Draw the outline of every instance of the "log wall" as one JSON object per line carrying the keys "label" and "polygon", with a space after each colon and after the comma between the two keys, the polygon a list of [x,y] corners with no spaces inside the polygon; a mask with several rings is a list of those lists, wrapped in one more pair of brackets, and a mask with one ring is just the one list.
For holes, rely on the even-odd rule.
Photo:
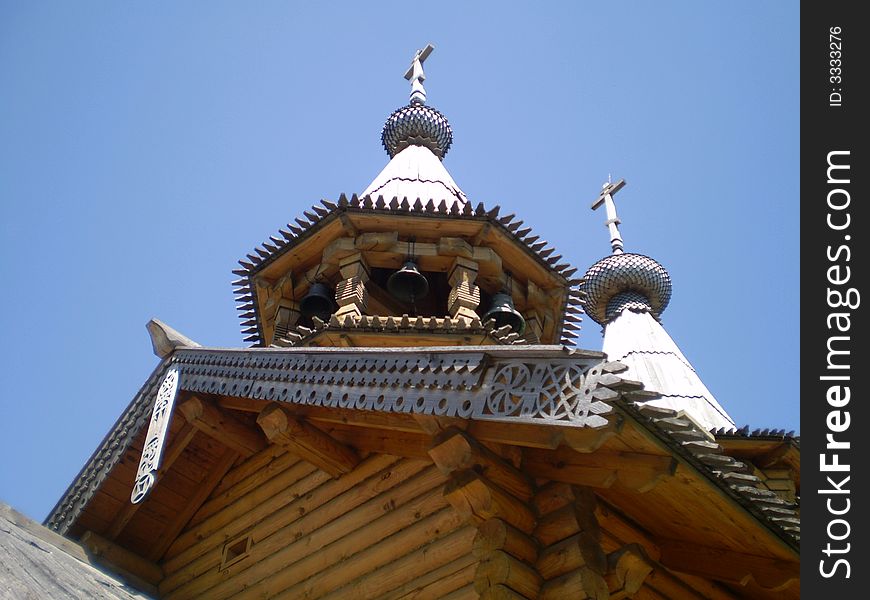
{"label": "log wall", "polygon": [[442,495],[446,478],[429,460],[381,455],[366,456],[352,471],[335,478],[289,453],[277,452],[273,445],[232,469],[166,553],[161,563],[165,576],[159,587],[161,597],[180,600],[191,598],[376,598],[409,599],[466,597],[473,581],[476,561],[471,552],[475,529],[467,525]]}

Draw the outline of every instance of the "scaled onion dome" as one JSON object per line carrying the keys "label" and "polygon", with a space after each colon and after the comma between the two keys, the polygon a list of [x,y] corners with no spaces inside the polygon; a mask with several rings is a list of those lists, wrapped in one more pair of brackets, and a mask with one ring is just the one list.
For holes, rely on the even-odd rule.
{"label": "scaled onion dome", "polygon": [[668,305],[672,291],[671,279],[664,267],[648,256],[631,253],[621,253],[610,255],[598,261],[589,268],[580,289],[585,292],[584,310],[592,319],[601,325],[605,325],[626,309],[638,312],[649,311],[657,320]]}
{"label": "scaled onion dome", "polygon": [[381,138],[384,147],[391,158],[409,146],[414,145],[426,147],[442,160],[452,144],[452,131],[446,117],[436,109],[421,103],[413,102],[396,110],[389,116],[383,128]]}

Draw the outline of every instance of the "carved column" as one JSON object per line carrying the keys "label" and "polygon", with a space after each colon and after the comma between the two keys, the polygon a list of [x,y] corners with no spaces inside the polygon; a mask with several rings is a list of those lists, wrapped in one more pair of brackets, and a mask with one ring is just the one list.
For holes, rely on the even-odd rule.
{"label": "carved column", "polygon": [[452,318],[463,317],[471,319],[477,318],[476,309],[480,303],[480,290],[475,283],[478,271],[478,263],[462,257],[457,256],[454,261],[448,273],[448,280],[451,286],[451,290],[448,296],[448,312]]}
{"label": "carved column", "polygon": [[528,281],[526,292],[526,302],[527,310],[523,313],[526,323],[527,340],[532,334],[539,340],[548,335],[552,335],[555,313],[554,309],[556,300],[548,293],[535,285],[532,281]]}
{"label": "carved column", "polygon": [[540,342],[541,338],[543,335],[543,319],[535,309],[529,309],[522,313],[526,323],[526,329],[524,336],[527,342],[535,344]]}
{"label": "carved column", "polygon": [[336,302],[339,308],[336,313],[337,317],[341,318],[347,315],[359,317],[365,312],[368,298],[368,293],[365,285],[370,276],[369,269],[361,253],[355,253],[339,260],[339,269],[343,280],[336,286]]}
{"label": "carved column", "polygon": [[298,302],[282,299],[277,308],[274,321],[274,338],[282,338],[296,325],[301,315]]}

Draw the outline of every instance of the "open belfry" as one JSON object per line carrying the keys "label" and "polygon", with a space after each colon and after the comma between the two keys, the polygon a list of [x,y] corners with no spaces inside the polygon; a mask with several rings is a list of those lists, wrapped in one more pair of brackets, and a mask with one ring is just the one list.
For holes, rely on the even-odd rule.
{"label": "open belfry", "polygon": [[[625,181],[609,182],[589,199],[610,232],[611,252],[583,273],[571,266],[521,219],[468,198],[444,167],[453,136],[446,116],[427,104],[423,69],[432,45],[416,53],[404,77],[411,82],[410,102],[389,115],[380,136],[390,161],[363,192],[316,204],[240,261],[235,286],[247,348],[221,349],[202,346],[155,319],[147,324],[159,364],[46,519],[46,526],[80,545],[93,560],[139,593],[157,598],[550,599],[799,598],[799,438],[783,431],[738,429],[659,322],[673,291],[668,273],[655,259],[624,250],[615,200]],[[583,313],[604,329],[603,352],[575,345]]]}

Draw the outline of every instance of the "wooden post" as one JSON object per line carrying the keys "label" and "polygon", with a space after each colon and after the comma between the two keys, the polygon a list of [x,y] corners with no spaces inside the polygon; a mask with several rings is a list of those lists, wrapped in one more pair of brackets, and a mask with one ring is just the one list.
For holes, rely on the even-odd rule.
{"label": "wooden post", "polygon": [[358,252],[339,260],[339,269],[343,279],[336,288],[336,302],[339,307],[336,313],[337,317],[341,318],[347,315],[360,316],[365,313],[368,297],[366,284],[370,277],[368,265],[360,252]]}
{"label": "wooden post", "polygon": [[480,302],[480,291],[475,282],[478,271],[478,263],[457,255],[448,273],[448,280],[451,286],[451,290],[448,296],[448,313],[455,318],[462,316],[471,319],[478,318],[476,310]]}

